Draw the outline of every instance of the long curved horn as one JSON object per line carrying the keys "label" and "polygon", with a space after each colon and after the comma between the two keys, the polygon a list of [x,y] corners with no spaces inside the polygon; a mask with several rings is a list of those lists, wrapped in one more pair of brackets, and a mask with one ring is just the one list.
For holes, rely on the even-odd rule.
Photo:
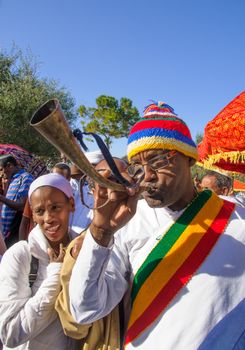
{"label": "long curved horn", "polygon": [[32,126],[54,146],[77,166],[82,171],[96,182],[101,185],[114,190],[121,191],[125,191],[125,187],[122,185],[104,178],[95,170],[84,154],[77,142],[65,118],[58,100],[56,99],[51,99],[41,106],[34,114],[31,119],[30,124]]}

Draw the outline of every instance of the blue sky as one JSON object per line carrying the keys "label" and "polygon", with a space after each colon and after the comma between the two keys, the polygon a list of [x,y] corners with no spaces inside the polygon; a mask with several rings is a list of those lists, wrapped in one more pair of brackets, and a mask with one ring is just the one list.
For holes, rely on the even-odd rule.
{"label": "blue sky", "polygon": [[[172,106],[177,114],[187,122],[194,139],[197,133],[202,133],[206,124],[237,95],[245,89],[245,0],[120,0],[0,0],[0,50],[9,50],[14,43],[23,50],[29,48],[40,63],[39,70],[40,77],[49,77],[57,80],[69,90],[76,101],[77,106],[83,104],[94,107],[96,98],[103,93],[117,98],[126,97],[130,98],[141,113],[151,99],[164,101]],[[120,156],[125,155],[126,139],[113,142],[112,154]],[[96,148],[90,145],[92,151]]]}

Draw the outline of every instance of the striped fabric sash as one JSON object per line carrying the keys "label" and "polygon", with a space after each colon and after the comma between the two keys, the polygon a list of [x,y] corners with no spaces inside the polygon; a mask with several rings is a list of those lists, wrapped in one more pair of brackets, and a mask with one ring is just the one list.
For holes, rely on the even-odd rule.
{"label": "striped fabric sash", "polygon": [[187,208],[174,224],[170,227],[166,233],[149,254],[135,275],[131,294],[132,304],[132,309],[125,341],[125,346],[134,340],[152,324],[171,302],[183,286],[187,284],[194,274],[204,261],[220,236],[224,232],[235,205],[233,203],[222,200],[210,191],[202,191]]}

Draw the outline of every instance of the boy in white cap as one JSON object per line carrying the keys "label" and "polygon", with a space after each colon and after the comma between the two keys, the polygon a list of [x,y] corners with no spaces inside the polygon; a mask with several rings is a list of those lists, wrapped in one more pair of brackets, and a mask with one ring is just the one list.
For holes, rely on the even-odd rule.
{"label": "boy in white cap", "polygon": [[[75,340],[69,338],[64,335],[59,319],[54,307],[55,302],[60,290],[60,271],[65,253],[64,249],[76,235],[69,227],[69,214],[74,211],[74,201],[70,184],[64,177],[58,174],[48,174],[39,177],[31,184],[28,195],[32,210],[34,219],[37,224],[28,237],[28,242],[22,241],[15,244],[4,253],[0,266],[0,337],[5,349],[13,348],[20,350],[34,349],[39,350],[75,350]],[[35,280],[30,281],[30,271],[33,260],[34,256],[37,266]]]}

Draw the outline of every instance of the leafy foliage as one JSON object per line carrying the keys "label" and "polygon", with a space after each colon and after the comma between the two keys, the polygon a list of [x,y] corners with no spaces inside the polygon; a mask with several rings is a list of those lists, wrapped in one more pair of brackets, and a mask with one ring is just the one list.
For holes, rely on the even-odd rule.
{"label": "leafy foliage", "polygon": [[197,145],[202,142],[203,138],[203,134],[201,133],[197,133],[196,138],[195,140],[196,144]]}
{"label": "leafy foliage", "polygon": [[0,52],[0,137],[1,143],[11,143],[16,144],[41,157],[46,160],[57,159],[58,155],[58,151],[52,146],[28,124],[33,114],[43,103],[52,98],[57,98],[60,102],[67,120],[72,125],[76,118],[74,108],[75,104],[73,99],[64,87],[59,87],[57,81],[50,79],[40,79],[37,75],[37,65],[31,53],[24,55],[20,50],[14,49],[9,53],[4,53]]}
{"label": "leafy foliage", "polygon": [[110,147],[112,143],[112,138],[116,138],[127,137],[130,129],[135,123],[139,118],[139,113],[136,107],[133,107],[132,102],[130,99],[124,97],[120,99],[120,102],[113,97],[104,95],[100,95],[96,100],[97,108],[90,107],[86,107],[82,104],[79,108],[79,112],[82,120],[81,123],[85,132],[92,132],[97,133],[102,135],[107,146]]}

